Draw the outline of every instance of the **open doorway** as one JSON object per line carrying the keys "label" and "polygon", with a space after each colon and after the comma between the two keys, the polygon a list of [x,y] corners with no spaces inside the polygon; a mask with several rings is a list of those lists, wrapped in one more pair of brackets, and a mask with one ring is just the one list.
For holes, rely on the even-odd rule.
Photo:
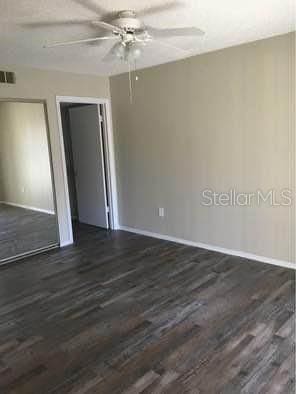
{"label": "open doorway", "polygon": [[111,185],[108,149],[108,139],[106,113],[106,109],[104,104],[65,102],[60,101],[59,106],[63,138],[68,187],[73,236],[74,240],[78,240],[81,230],[89,229],[94,230],[108,230],[113,228],[112,213]]}

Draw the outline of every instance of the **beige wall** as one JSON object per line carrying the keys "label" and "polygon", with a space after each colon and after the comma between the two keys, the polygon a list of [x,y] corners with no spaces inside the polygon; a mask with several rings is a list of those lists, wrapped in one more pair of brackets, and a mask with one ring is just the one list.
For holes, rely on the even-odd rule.
{"label": "beige wall", "polygon": [[48,150],[46,122],[43,104],[34,103],[0,102],[0,177],[2,180],[2,201],[15,204],[47,211],[54,212],[54,206],[49,154]]}
{"label": "beige wall", "polygon": [[[120,225],[126,226],[234,250],[286,261],[294,261],[293,250],[294,241],[292,209],[285,207],[253,206],[248,208],[234,207],[205,207],[201,205],[201,192],[208,188],[221,192],[234,188],[241,192],[276,190],[293,187],[295,174],[293,164],[295,153],[294,129],[292,123],[292,94],[295,89],[293,54],[295,35],[290,34],[194,57],[185,60],[138,71],[139,80],[135,84],[134,105],[129,104],[128,91],[128,78],[126,74],[110,78],[115,133],[119,196]],[[158,218],[157,207],[165,207],[166,218]]]}
{"label": "beige wall", "polygon": [[104,98],[109,98],[109,82],[108,78],[96,76],[92,76],[34,69],[10,66],[0,66],[0,70],[10,70],[16,72],[16,85],[0,85],[0,98],[18,98],[46,100],[48,115],[50,136],[52,148],[52,153],[54,164],[54,178],[57,191],[57,207],[59,215],[59,227],[62,243],[67,243],[71,237],[68,230],[67,210],[62,167],[62,153],[60,147],[56,103],[56,96],[78,96]]}

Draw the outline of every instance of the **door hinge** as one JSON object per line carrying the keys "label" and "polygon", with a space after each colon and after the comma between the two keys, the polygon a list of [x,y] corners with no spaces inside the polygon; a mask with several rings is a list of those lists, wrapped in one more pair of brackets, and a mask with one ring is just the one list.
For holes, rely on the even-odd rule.
{"label": "door hinge", "polygon": [[102,124],[103,121],[103,117],[100,113],[99,118],[99,120]]}
{"label": "door hinge", "polygon": [[106,208],[106,212],[109,213],[110,213],[110,209],[108,205]]}

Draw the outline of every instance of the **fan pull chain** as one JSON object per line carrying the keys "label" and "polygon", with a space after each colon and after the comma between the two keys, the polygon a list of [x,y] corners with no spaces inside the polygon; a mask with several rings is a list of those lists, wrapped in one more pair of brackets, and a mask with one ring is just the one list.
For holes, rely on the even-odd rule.
{"label": "fan pull chain", "polygon": [[137,70],[137,62],[135,58],[134,62],[134,66],[135,76],[135,81],[137,82],[139,78],[136,72]]}
{"label": "fan pull chain", "polygon": [[130,104],[133,104],[133,92],[132,75],[131,66],[130,61],[128,61],[129,73],[129,92],[130,100]]}
{"label": "fan pull chain", "polygon": [[[130,104],[133,104],[134,100],[134,87],[132,75],[132,70],[130,61],[128,61],[128,65],[129,83],[129,92]],[[136,61],[137,60],[134,60],[134,71],[136,75],[137,66]],[[138,81],[138,77],[139,76],[135,75],[135,81]]]}

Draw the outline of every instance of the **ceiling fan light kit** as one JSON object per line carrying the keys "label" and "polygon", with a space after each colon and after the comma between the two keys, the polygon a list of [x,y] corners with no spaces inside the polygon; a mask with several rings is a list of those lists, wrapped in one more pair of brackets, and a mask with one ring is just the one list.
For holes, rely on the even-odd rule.
{"label": "ceiling fan light kit", "polygon": [[124,43],[119,43],[113,48],[113,52],[116,57],[126,62],[133,62],[139,58],[141,58],[140,57],[142,53],[142,49],[134,43],[122,44]]}

